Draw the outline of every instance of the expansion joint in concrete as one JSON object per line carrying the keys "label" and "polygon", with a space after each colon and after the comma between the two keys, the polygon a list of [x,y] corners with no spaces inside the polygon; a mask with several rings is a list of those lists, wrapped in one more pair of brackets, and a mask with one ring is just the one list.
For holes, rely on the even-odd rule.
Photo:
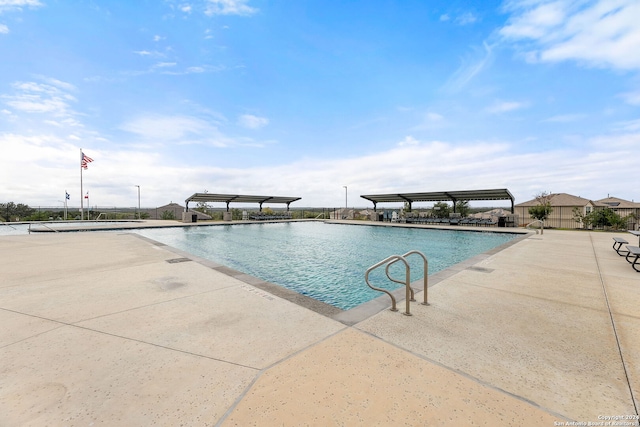
{"label": "expansion joint in concrete", "polygon": [[622,350],[618,333],[614,317],[611,308],[604,279],[602,274],[596,250],[591,233],[589,235],[591,244],[593,251],[599,278],[607,307],[616,343],[622,366],[629,391],[632,403],[634,407],[636,415],[639,415],[639,410],[637,402],[630,379],[627,367]]}

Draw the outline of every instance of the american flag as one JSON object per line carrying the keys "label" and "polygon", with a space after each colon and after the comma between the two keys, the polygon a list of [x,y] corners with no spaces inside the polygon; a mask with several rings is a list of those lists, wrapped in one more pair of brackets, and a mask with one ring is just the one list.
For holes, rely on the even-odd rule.
{"label": "american flag", "polygon": [[93,159],[87,156],[82,152],[81,163],[81,167],[84,169],[88,169],[88,163],[93,162]]}

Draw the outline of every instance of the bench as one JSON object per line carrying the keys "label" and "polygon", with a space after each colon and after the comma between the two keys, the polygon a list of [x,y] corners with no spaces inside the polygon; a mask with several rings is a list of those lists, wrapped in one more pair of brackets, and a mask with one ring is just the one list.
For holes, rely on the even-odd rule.
{"label": "bench", "polygon": [[628,244],[628,240],[627,242],[624,238],[617,237],[613,237],[614,242],[613,247],[614,250],[621,256],[625,256],[625,254],[629,251],[621,250],[621,246],[624,244]]}
{"label": "bench", "polygon": [[[627,245],[628,252],[625,259],[630,263],[632,264],[633,269],[637,271],[638,272],[640,272],[640,269],[636,268],[636,266],[640,257],[640,247]],[[631,262],[630,257],[636,257]]]}

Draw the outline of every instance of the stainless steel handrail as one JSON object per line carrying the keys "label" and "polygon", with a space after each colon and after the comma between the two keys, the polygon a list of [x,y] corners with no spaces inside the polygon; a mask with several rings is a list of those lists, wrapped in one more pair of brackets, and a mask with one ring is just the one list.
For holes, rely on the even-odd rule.
{"label": "stainless steel handrail", "polygon": [[[531,225],[539,222],[540,224],[540,233],[542,236],[544,229],[544,224],[542,220],[536,220],[532,222],[526,225],[526,226],[524,227],[528,229]],[[538,230],[536,228],[536,234],[538,234]]]}
{"label": "stainless steel handrail", "polygon": [[[429,305],[428,300],[428,261],[425,255],[421,252],[417,250],[412,250],[402,255],[402,258],[406,259],[409,255],[416,254],[420,256],[423,260],[423,300],[422,305]],[[413,298],[414,293],[412,288],[409,286],[411,289],[411,293],[412,301],[416,301]],[[394,264],[398,260],[394,260],[387,266],[387,270],[390,265]],[[389,278],[396,282],[396,280]],[[409,278],[409,284],[411,282]]]}
{"label": "stainless steel handrail", "polygon": [[[57,230],[46,225],[46,223],[39,223],[38,225],[49,229],[57,233],[60,230]],[[30,235],[31,231],[31,227],[32,223],[29,223],[28,232]]]}
{"label": "stainless steel handrail", "polygon": [[[405,281],[398,280],[391,277],[389,273],[389,267],[393,264],[399,260],[397,259],[387,263],[387,264],[385,268],[385,272],[388,279],[396,283],[403,284],[405,284]],[[409,283],[410,297],[410,301],[415,301],[414,292],[413,288],[412,288]]]}
{"label": "stainless steel handrail", "polygon": [[392,255],[377,263],[368,268],[365,273],[365,280],[367,284],[371,289],[383,292],[387,294],[391,298],[392,302],[392,306],[391,311],[398,311],[396,307],[396,301],[394,296],[388,291],[384,289],[375,287],[369,282],[369,275],[371,271],[379,267],[388,263],[393,260],[394,262],[400,260],[405,264],[406,270],[405,289],[406,287],[406,310],[404,314],[411,317],[410,310],[410,298],[411,300],[409,281],[410,276],[409,265],[405,259],[401,256],[397,255]]}

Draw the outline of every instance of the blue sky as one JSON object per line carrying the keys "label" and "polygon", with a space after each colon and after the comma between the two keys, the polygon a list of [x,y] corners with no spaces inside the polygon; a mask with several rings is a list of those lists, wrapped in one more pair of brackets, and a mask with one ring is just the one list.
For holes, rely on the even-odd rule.
{"label": "blue sky", "polygon": [[136,206],[139,184],[143,207],[183,201],[194,192],[273,195],[302,197],[297,206],[343,206],[346,186],[350,205],[370,207],[360,194],[508,188],[521,203],[541,192],[564,192],[595,200],[611,196],[640,201],[636,176],[640,163],[640,11],[639,0],[554,0],[458,1],[368,0],[340,1],[270,0],[128,1],[0,0],[0,200],[39,206],[61,206],[65,190],[71,194],[70,205],[80,204],[80,148],[95,160],[83,174],[84,192],[89,191],[92,206]]}

